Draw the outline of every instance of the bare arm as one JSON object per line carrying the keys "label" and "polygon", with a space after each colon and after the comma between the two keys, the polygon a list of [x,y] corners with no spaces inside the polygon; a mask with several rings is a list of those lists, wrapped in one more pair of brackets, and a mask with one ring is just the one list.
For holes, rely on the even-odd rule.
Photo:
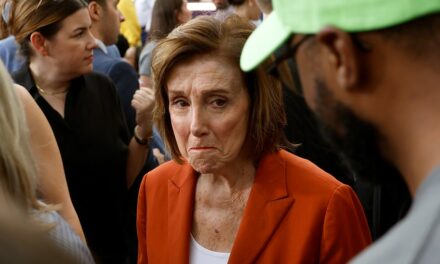
{"label": "bare arm", "polygon": [[65,176],[62,160],[55,137],[48,122],[43,113],[34,100],[24,87],[15,84],[17,93],[22,103],[25,113],[29,131],[31,148],[34,154],[37,166],[39,178],[38,183],[38,188],[47,203],[52,204],[61,204],[61,209],[59,212],[64,219],[69,223],[74,231],[85,241],[84,234],[77,215],[71,200]]}

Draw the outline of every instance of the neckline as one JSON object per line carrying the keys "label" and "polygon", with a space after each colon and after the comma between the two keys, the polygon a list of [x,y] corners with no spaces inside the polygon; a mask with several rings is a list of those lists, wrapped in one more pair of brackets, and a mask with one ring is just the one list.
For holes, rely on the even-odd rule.
{"label": "neckline", "polygon": [[191,242],[198,250],[203,252],[204,254],[217,257],[228,257],[230,256],[230,252],[223,252],[213,251],[206,248],[199,244],[195,239],[192,234],[190,234]]}

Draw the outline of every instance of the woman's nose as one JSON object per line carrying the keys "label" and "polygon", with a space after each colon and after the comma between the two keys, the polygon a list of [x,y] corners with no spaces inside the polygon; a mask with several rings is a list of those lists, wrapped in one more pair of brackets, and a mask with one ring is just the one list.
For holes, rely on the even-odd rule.
{"label": "woman's nose", "polygon": [[94,37],[90,30],[89,29],[88,34],[87,44],[86,44],[88,49],[93,49],[97,47],[96,39]]}
{"label": "woman's nose", "polygon": [[197,137],[201,137],[207,134],[208,132],[208,127],[206,122],[208,121],[206,115],[202,109],[198,108],[194,108],[192,111],[191,124],[191,134]]}

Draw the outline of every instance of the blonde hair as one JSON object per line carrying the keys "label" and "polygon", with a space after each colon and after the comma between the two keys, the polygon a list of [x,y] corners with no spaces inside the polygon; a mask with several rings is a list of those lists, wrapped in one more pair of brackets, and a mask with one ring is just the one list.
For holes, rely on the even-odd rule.
{"label": "blonde hair", "polygon": [[37,171],[28,140],[28,132],[22,105],[15,92],[15,87],[3,64],[0,61],[0,137],[3,141],[0,145],[0,184],[3,192],[7,192],[12,199],[25,210],[34,209],[41,209],[41,204],[36,200],[37,178]]}
{"label": "blonde hair", "polygon": [[[152,70],[156,101],[154,118],[158,128],[161,133],[166,145],[176,162],[182,162],[181,155],[172,129],[170,115],[168,111],[168,100],[166,83],[170,72],[175,65],[188,59],[210,54],[216,55],[231,61],[239,70],[239,60],[242,49],[247,39],[254,29],[253,25],[237,16],[232,15],[222,21],[208,16],[200,16],[173,30],[166,38],[161,40],[153,51]],[[251,152],[257,161],[264,153],[276,151],[281,147],[288,145],[283,129],[286,119],[283,106],[282,91],[278,82],[268,75],[261,68],[249,73],[242,72],[251,103],[249,117],[248,138],[253,148]]]}

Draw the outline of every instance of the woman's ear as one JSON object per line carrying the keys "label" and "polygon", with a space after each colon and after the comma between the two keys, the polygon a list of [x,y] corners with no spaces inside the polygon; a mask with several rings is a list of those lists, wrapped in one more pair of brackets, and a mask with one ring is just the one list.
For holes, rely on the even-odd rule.
{"label": "woman's ear", "polygon": [[38,53],[43,56],[47,56],[48,54],[47,45],[47,41],[43,35],[39,32],[33,32],[30,37],[30,42],[34,50]]}

